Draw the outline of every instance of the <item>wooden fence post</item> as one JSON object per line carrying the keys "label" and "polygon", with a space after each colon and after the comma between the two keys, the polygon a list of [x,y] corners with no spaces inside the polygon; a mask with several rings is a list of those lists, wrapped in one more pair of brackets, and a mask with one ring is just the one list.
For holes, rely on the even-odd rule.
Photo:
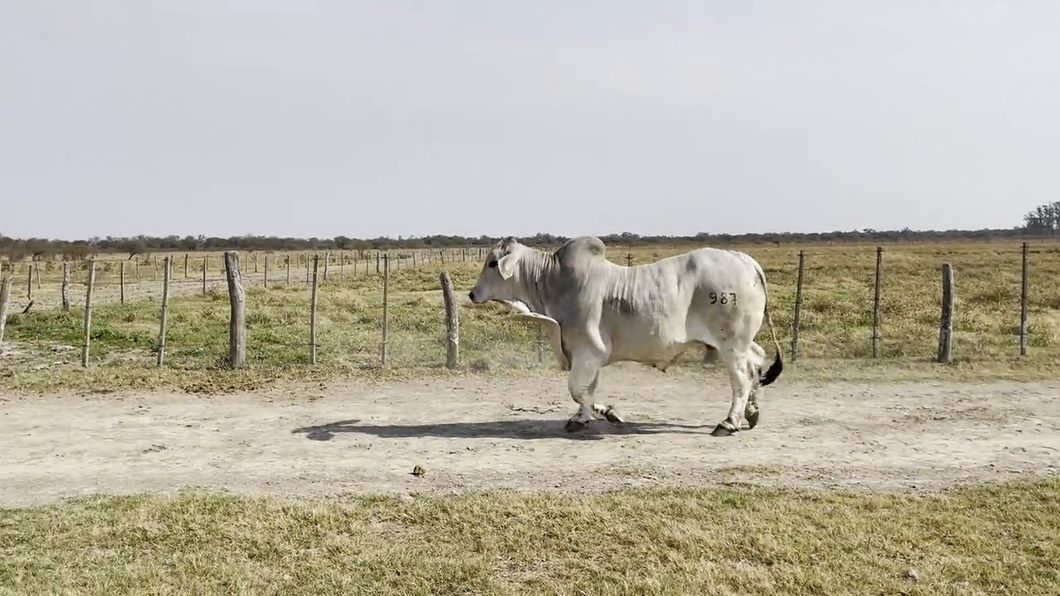
{"label": "wooden fence post", "polygon": [[33,261],[30,261],[27,271],[27,300],[32,301],[33,295],[33,276],[35,264]]}
{"label": "wooden fence post", "polygon": [[[312,286],[311,295],[310,330],[309,346],[310,364],[315,366],[316,362],[316,331],[317,309],[318,276],[319,256],[314,254],[313,261]],[[325,272],[327,267],[325,263]]]}
{"label": "wooden fence post", "polygon": [[339,269],[339,280],[343,279],[344,269],[345,256],[344,251],[340,250]]}
{"label": "wooden fence post", "polygon": [[42,289],[42,283],[39,262],[34,268],[36,283],[38,289]]}
{"label": "wooden fence post", "polygon": [[1027,242],[1023,242],[1022,247],[1022,267],[1021,290],[1021,311],[1020,326],[1019,353],[1021,357],[1026,355],[1027,351],[1028,329],[1028,246]]}
{"label": "wooden fence post", "polygon": [[70,288],[70,274],[69,263],[64,261],[63,264],[63,273],[61,291],[61,299],[62,311],[65,312],[69,311],[70,301],[70,296],[69,292]]}
{"label": "wooden fence post", "polygon": [[245,367],[246,352],[245,299],[243,286],[238,261],[238,254],[234,251],[225,251],[224,256],[225,270],[229,292],[231,313],[230,320],[229,365],[233,370]]}
{"label": "wooden fence post", "polygon": [[793,324],[791,346],[791,360],[793,363],[797,360],[798,354],[798,345],[803,297],[804,263],[804,251],[800,250],[799,254],[797,276],[797,284]]}
{"label": "wooden fence post", "polygon": [[264,260],[264,264],[263,287],[268,289],[269,265],[269,256],[270,255],[266,254]]}
{"label": "wooden fence post", "polygon": [[881,293],[882,271],[882,246],[878,246],[876,252],[875,288],[873,314],[872,352],[874,359],[880,357],[881,322]]}
{"label": "wooden fence post", "polygon": [[202,294],[206,296],[207,290],[207,284],[208,262],[208,256],[203,258],[202,277],[201,283],[202,287]]}
{"label": "wooden fence post", "polygon": [[184,278],[187,279],[189,275],[189,255],[186,253],[184,256]]}
{"label": "wooden fence post", "polygon": [[458,306],[455,298],[451,279],[449,273],[443,269],[440,275],[440,279],[446,311],[447,344],[446,367],[453,370],[459,366],[459,323]]}
{"label": "wooden fence post", "polygon": [[92,302],[93,291],[95,280],[95,259],[90,259],[89,264],[86,293],[85,310],[83,325],[83,339],[81,359],[82,368],[88,368],[91,328]]}
{"label": "wooden fence post", "polygon": [[121,261],[119,265],[119,275],[120,297],[120,303],[123,304],[125,303],[125,261]]}
{"label": "wooden fence post", "polygon": [[[324,256],[323,281],[328,281],[329,277],[329,271],[330,255],[329,251],[325,251]],[[316,267],[316,262],[317,258],[315,255],[314,260],[314,267]]]}
{"label": "wooden fence post", "polygon": [[169,290],[171,275],[171,257],[165,256],[163,263],[164,268],[163,277],[163,288],[161,305],[160,324],[157,358],[157,366],[162,368],[166,346],[166,336],[169,296]]}
{"label": "wooden fence post", "polygon": [[290,287],[291,281],[291,263],[290,254],[288,253],[286,257],[286,285]]}
{"label": "wooden fence post", "polygon": [[12,282],[12,278],[10,276],[0,279],[0,359],[2,359],[3,351],[3,340],[8,312]]}
{"label": "wooden fence post", "polygon": [[939,339],[938,362],[946,364],[951,363],[954,307],[954,272],[951,264],[945,262],[942,266],[942,308]]}
{"label": "wooden fence post", "polygon": [[388,340],[388,290],[389,268],[389,253],[382,257],[383,263],[383,303],[382,326],[381,355],[381,362],[382,366],[386,366],[387,362]]}
{"label": "wooden fence post", "polygon": [[537,360],[539,364],[543,362],[543,328],[541,324],[537,325],[536,338],[536,344]]}

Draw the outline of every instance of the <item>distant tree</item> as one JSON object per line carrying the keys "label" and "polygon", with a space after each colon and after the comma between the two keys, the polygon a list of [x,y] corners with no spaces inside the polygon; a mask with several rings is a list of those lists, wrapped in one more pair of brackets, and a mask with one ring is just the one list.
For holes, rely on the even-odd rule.
{"label": "distant tree", "polygon": [[1027,213],[1024,217],[1024,228],[1027,233],[1038,235],[1053,235],[1060,231],[1060,201],[1040,205],[1033,210]]}

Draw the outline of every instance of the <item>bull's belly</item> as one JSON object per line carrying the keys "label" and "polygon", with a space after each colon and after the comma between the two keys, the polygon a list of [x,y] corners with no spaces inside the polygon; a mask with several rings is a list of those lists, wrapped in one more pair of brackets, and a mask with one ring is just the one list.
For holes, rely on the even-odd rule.
{"label": "bull's belly", "polygon": [[681,337],[649,336],[638,341],[615,341],[611,343],[608,363],[627,361],[662,365],[670,362],[676,357],[691,348],[704,345],[702,341]]}
{"label": "bull's belly", "polygon": [[671,317],[666,321],[648,320],[641,318],[615,316],[606,320],[604,328],[611,332],[602,336],[609,349],[609,362],[632,361],[648,364],[658,364],[669,363],[677,356],[691,348],[706,345],[717,346],[715,329],[711,328],[711,322],[686,312],[680,317]]}

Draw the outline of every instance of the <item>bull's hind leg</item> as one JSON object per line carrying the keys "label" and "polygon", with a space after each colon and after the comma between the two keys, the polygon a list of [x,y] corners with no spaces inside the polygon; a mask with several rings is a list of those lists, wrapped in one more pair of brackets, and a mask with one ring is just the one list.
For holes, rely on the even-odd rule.
{"label": "bull's hind leg", "polygon": [[747,374],[747,357],[741,353],[730,352],[726,358],[727,369],[732,389],[732,399],[729,412],[726,418],[714,428],[711,434],[716,437],[729,436],[739,431],[740,416],[743,411],[748,400],[751,386],[751,381]]}
{"label": "bull's hind leg", "polygon": [[759,394],[762,389],[760,382],[762,363],[765,357],[765,351],[757,344],[751,341],[751,348],[753,352],[747,360],[746,369],[750,384],[748,396],[744,410],[744,416],[748,422],[749,429],[755,428],[759,422],[760,412],[758,401]]}
{"label": "bull's hind leg", "polygon": [[744,416],[747,420],[749,429],[755,428],[759,422],[760,412],[758,401],[759,392],[761,391],[759,380],[760,367],[748,366],[749,384],[749,391],[748,396],[744,410]]}

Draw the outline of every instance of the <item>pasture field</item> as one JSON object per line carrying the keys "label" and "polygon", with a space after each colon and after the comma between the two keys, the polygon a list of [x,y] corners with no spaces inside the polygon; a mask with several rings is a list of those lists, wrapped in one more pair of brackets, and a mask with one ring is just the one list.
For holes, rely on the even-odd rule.
{"label": "pasture field", "polygon": [[[1060,583],[1060,365],[1060,245],[1034,242],[1031,246],[1028,356],[1019,359],[1020,248],[1018,243],[884,245],[881,359],[870,358],[875,246],[746,246],[767,271],[773,320],[785,354],[785,372],[761,396],[761,425],[724,439],[709,436],[729,405],[725,373],[691,355],[665,373],[626,363],[604,369],[597,400],[615,405],[630,422],[620,427],[596,421],[581,435],[561,430],[574,407],[546,342],[539,354],[536,329],[491,305],[472,309],[466,297],[482,262],[447,261],[460,304],[461,368],[446,370],[439,262],[392,268],[389,278],[389,364],[379,365],[383,281],[366,260],[319,285],[317,365],[308,361],[309,293],[303,264],[288,287],[284,269],[275,265],[267,290],[248,256],[242,263],[247,291],[248,367],[226,370],[228,306],[223,277],[211,270],[205,294],[199,278],[174,267],[165,365],[155,366],[161,276],[142,272],[119,305],[112,264],[98,262],[90,368],[80,368],[84,270],[75,268],[71,311],[58,309],[61,265],[44,268],[31,312],[24,314],[26,269],[18,269],[0,376],[0,594],[251,593],[489,594],[1053,594]],[[954,364],[932,363],[937,348],[941,262],[953,263],[956,281]],[[789,360],[798,250],[807,253],[799,361]],[[609,259],[642,263],[689,247],[663,246],[629,250],[611,246]],[[773,355],[767,329],[757,339]]]}
{"label": "pasture field", "polygon": [[[383,277],[375,273],[374,258],[346,264],[341,276],[336,265],[318,291],[318,365],[309,366],[309,290],[302,253],[297,255],[290,286],[275,254],[269,289],[262,287],[264,254],[244,257],[243,272],[247,289],[248,365],[244,371],[224,370],[229,305],[218,254],[212,255],[206,294],[194,266],[186,280],[181,265],[183,254],[175,256],[165,367],[153,366],[158,330],[161,276],[150,263],[126,289],[126,304],[117,304],[115,259],[98,265],[89,370],[80,369],[85,272],[75,269],[70,312],[59,311],[60,264],[46,264],[40,287],[34,289],[35,307],[25,315],[17,313],[26,301],[21,271],[14,274],[19,284],[5,338],[6,352],[0,373],[0,389],[17,392],[175,389],[210,392],[260,388],[279,381],[311,379],[323,382],[341,378],[388,379],[454,374],[444,369],[444,314],[438,276],[442,268],[450,272],[460,306],[462,373],[547,374],[555,368],[551,348],[545,341],[539,356],[537,327],[512,318],[495,304],[473,308],[466,296],[482,265],[479,260],[431,262],[394,261],[389,281],[388,366],[380,367]],[[1030,250],[1028,355],[1019,359],[1021,263],[1018,242],[884,245],[880,359],[872,359],[875,246],[740,246],[760,261],[767,275],[775,327],[789,362],[799,249],[806,253],[798,366],[788,366],[787,374],[801,379],[862,378],[1050,379],[1060,375],[1060,265],[1060,244],[1035,242]],[[952,366],[940,366],[932,362],[938,346],[942,262],[954,265],[956,294]],[[639,248],[609,247],[609,259],[623,264],[629,253],[638,264],[687,250],[687,245]],[[772,352],[767,329],[761,330],[757,341]],[[696,367],[700,355],[689,352],[682,362]]]}

